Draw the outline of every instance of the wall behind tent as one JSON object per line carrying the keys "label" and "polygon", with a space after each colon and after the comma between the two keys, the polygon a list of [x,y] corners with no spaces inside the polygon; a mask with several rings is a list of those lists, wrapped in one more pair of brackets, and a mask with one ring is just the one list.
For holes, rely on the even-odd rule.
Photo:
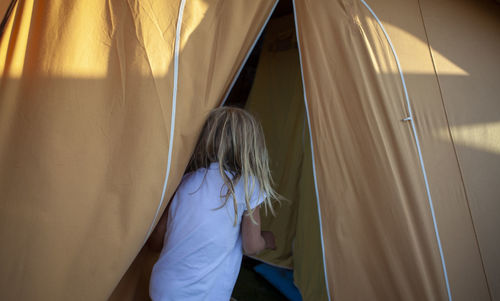
{"label": "wall behind tent", "polygon": [[[218,104],[273,5],[274,1],[190,1],[185,6],[180,34],[177,114],[173,115],[174,53],[176,29],[181,1],[170,2],[114,1],[18,1],[0,42],[0,167],[1,210],[0,215],[0,239],[3,243],[0,252],[0,297],[6,300],[69,300],[76,296],[87,301],[107,299],[139,251],[154,220],[163,191],[170,142],[172,115],[175,119],[170,175],[164,197],[168,201],[182,175],[199,130],[208,111]],[[122,294],[115,292],[123,300],[141,296],[130,289]]]}

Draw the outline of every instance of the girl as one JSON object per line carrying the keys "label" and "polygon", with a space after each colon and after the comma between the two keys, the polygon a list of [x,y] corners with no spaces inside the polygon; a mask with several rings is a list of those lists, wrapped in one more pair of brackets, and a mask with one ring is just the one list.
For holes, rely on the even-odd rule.
{"label": "girl", "polygon": [[243,251],[247,254],[256,254],[266,248],[275,249],[274,235],[270,232],[261,231],[259,209],[261,203],[274,214],[270,199],[279,199],[271,185],[272,181],[269,169],[267,153],[262,128],[250,114],[241,109],[230,107],[221,107],[211,112],[204,126],[190,163],[191,172],[185,175],[173,198],[150,239],[150,246],[163,246],[160,256],[153,269],[150,282],[150,296],[154,301],[161,300],[229,300],[240,268]]}

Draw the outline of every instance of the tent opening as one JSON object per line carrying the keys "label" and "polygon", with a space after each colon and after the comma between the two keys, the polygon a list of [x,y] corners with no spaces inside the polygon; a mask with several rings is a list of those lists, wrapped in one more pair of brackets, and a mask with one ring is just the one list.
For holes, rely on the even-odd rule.
{"label": "tent opening", "polygon": [[[261,123],[265,133],[272,174],[277,192],[286,199],[276,206],[276,217],[261,211],[262,229],[271,231],[276,235],[277,250],[266,250],[254,258],[244,257],[239,277],[232,295],[236,300],[300,300],[301,296],[308,300],[328,300],[325,284],[320,230],[314,181],[309,130],[302,83],[298,44],[291,1],[280,1],[258,40],[255,44],[226,99],[224,105],[242,107],[251,112]],[[271,271],[261,271],[263,262]],[[264,278],[268,279],[276,288],[271,288]],[[277,276],[272,276],[275,271]]]}

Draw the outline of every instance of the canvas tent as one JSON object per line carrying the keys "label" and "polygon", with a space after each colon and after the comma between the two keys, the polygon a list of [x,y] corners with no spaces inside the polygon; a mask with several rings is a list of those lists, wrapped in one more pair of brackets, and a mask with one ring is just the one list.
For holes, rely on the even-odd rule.
{"label": "canvas tent", "polygon": [[[499,97],[500,9],[495,1],[405,0],[295,0],[293,8],[306,122],[302,151],[303,167],[291,166],[311,180],[313,197],[296,211],[317,211],[316,219],[294,220],[307,226],[296,227],[294,255],[294,268],[309,272],[294,275],[305,299],[368,300],[500,300],[500,244],[497,231],[500,225],[500,101]],[[179,182],[206,114],[222,101],[277,3],[269,0],[91,1],[18,1],[14,3],[0,40],[0,296],[1,300],[102,300],[111,297],[122,300],[143,298],[141,274],[151,257],[141,248]],[[278,119],[298,126],[301,107],[284,104]],[[321,262],[314,272],[295,264],[310,257]],[[249,109],[267,112],[250,98]],[[307,245],[311,238],[304,231],[320,234],[316,242]],[[1,1],[0,9],[5,13],[11,1]]]}

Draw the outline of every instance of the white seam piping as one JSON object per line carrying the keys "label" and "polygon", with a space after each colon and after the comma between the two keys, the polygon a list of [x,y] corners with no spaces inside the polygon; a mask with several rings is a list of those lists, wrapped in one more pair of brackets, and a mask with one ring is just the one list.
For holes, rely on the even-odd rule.
{"label": "white seam piping", "polygon": [[244,59],[242,63],[234,77],[232,82],[227,91],[220,105],[220,106],[224,106],[225,102],[226,102],[229,95],[244,67],[252,52],[261,36],[271,17],[279,1],[280,0],[276,0],[267,18],[257,36],[257,37],[251,46]]}
{"label": "white seam piping", "polygon": [[172,106],[171,119],[170,132],[167,165],[163,189],[160,201],[151,225],[149,229],[146,237],[144,243],[147,239],[151,233],[154,225],[154,223],[157,218],[162,205],[163,204],[168,181],[171,165],[171,161],[173,145],[176,111],[176,100],[177,96],[178,76],[179,54],[180,44],[180,40],[182,21],[184,8],[187,0],[181,0],[176,28],[176,36],[174,50],[174,62],[173,87]]}
{"label": "white seam piping", "polygon": [[328,281],[326,264],[324,243],[322,225],[322,221],[317,182],[314,151],[311,129],[311,126],[309,113],[306,92],[306,88],[304,80],[303,71],[302,58],[300,44],[298,25],[298,21],[296,11],[295,0],[292,0],[296,34],[298,47],[300,67],[301,69],[301,76],[303,88],[304,102],[306,111],[310,137],[310,141],[311,149],[313,173],[317,205],[319,221],[321,241],[322,253],[323,265],[324,271],[325,283],[328,299],[328,300],[332,300],[331,299]]}
{"label": "white seam piping", "polygon": [[374,12],[370,7],[364,0],[360,0],[365,6],[373,16],[381,28],[390,46],[396,61],[397,66],[399,71],[404,90],[407,106],[409,116],[402,120],[406,121],[410,121],[418,153],[421,168],[423,175],[431,213],[433,222],[434,229],[441,259],[442,266],[445,279],[448,296],[449,301],[453,300],[452,299],[446,266],[443,252],[435,215],[433,202],[431,197],[429,185],[424,164],[423,158],[417,133],[410,104],[410,102],[404,78],[398,57],[389,36],[384,27]]}

